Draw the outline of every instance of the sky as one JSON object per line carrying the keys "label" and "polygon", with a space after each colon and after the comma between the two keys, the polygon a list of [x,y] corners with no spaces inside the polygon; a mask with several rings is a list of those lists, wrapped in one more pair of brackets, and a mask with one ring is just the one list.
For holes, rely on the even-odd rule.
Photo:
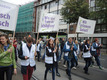
{"label": "sky", "polygon": [[18,5],[22,5],[33,1],[37,1],[35,0],[1,0],[7,2]]}

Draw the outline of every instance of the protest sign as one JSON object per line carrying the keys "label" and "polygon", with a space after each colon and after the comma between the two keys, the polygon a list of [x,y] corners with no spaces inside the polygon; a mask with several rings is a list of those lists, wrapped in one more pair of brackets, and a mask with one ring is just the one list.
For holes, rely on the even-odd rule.
{"label": "protest sign", "polygon": [[59,25],[59,16],[55,14],[49,13],[42,13],[41,15],[39,27],[39,32],[46,32],[59,31],[59,27],[58,29]]}
{"label": "protest sign", "polygon": [[9,3],[2,1],[0,1],[0,29],[4,30],[15,31],[17,20],[18,13],[19,7],[19,6]]}
{"label": "protest sign", "polygon": [[81,17],[79,17],[79,18],[76,31],[78,33],[91,34],[95,33],[94,32],[95,27],[96,23],[96,21],[92,20],[85,19]]}

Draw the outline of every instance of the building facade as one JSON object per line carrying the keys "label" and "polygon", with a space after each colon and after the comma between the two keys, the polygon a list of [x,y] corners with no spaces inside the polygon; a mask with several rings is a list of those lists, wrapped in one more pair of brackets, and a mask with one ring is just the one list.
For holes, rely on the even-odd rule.
{"label": "building facade", "polygon": [[16,30],[16,37],[19,39],[21,39],[26,36],[30,34],[31,35],[33,35],[34,29],[34,25],[35,17],[34,13],[35,15],[34,2],[33,2],[20,6],[19,10],[17,23]]}

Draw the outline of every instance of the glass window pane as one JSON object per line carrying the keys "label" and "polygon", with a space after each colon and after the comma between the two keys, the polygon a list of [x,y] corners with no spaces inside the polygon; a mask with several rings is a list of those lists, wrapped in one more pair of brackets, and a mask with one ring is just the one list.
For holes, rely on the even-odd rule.
{"label": "glass window pane", "polygon": [[107,38],[103,38],[103,42],[102,40],[103,44],[107,45]]}
{"label": "glass window pane", "polygon": [[100,30],[101,32],[100,25],[97,25],[95,28],[95,31],[99,32]]}
{"label": "glass window pane", "polygon": [[107,26],[106,25],[102,25],[101,29],[102,27],[102,32],[107,32]]}

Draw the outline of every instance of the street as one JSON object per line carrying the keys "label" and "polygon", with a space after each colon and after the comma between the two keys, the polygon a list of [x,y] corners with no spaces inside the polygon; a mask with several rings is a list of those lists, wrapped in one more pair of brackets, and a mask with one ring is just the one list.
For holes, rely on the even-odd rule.
{"label": "street", "polygon": [[[107,62],[106,61],[107,55],[103,55],[101,56],[101,60],[102,66],[105,68],[102,70],[100,70],[96,64],[96,61],[94,66],[89,68],[89,71],[90,75],[88,75],[84,74],[83,68],[85,64],[84,65],[84,60],[83,59],[79,59],[79,64],[77,70],[72,70],[74,69],[71,70],[72,74],[72,79],[75,80],[106,80],[107,76]],[[41,62],[36,61],[36,70],[34,71],[32,80],[37,80],[35,79],[39,80],[43,80],[45,71],[45,64],[41,59]],[[65,69],[67,68],[64,68],[62,63],[64,62],[62,60],[59,64],[59,72],[61,75],[61,77],[57,77],[56,75],[56,80],[68,80],[68,76],[66,74]],[[14,76],[13,79],[14,80],[16,80],[18,77],[18,80],[22,80],[22,76],[20,72],[20,64],[19,66],[20,62],[20,58],[18,61],[18,75]],[[52,73],[47,72],[49,73],[48,74],[47,78],[48,80],[52,80]],[[45,50],[42,50],[42,56],[44,51]]]}

